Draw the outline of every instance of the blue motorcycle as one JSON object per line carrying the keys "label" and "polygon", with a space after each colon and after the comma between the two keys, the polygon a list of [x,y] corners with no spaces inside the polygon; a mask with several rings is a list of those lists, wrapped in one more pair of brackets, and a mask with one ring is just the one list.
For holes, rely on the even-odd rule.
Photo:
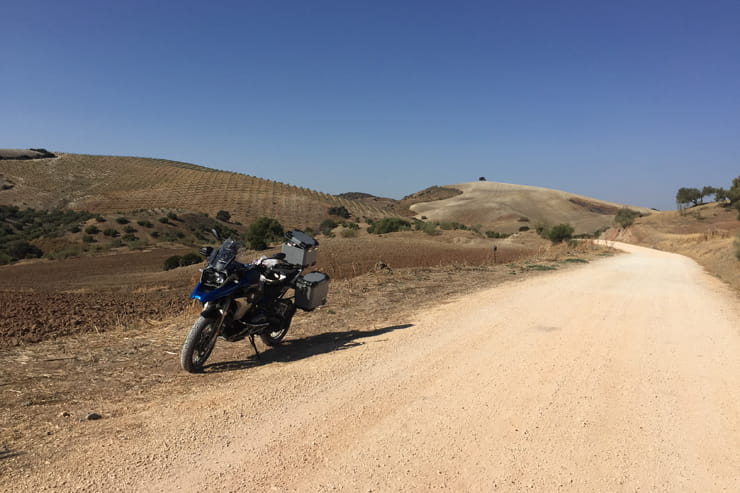
{"label": "blue motorcycle", "polygon": [[287,232],[281,252],[269,258],[263,257],[249,264],[242,264],[235,258],[243,244],[228,238],[216,249],[207,246],[199,250],[207,259],[207,264],[190,296],[203,304],[203,309],[187,335],[180,354],[180,361],[183,369],[191,373],[201,372],[206,361],[211,354],[219,337],[227,342],[234,342],[249,338],[259,359],[259,352],[255,343],[256,335],[268,346],[278,346],[287,333],[297,308],[308,312],[326,303],[329,279],[326,274],[315,272],[304,275],[303,270],[316,262],[317,241],[300,230]]}

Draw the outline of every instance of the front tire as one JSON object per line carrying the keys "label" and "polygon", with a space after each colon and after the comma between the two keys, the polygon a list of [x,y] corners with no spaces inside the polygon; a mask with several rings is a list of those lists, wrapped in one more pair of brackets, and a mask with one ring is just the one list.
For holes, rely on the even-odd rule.
{"label": "front tire", "polygon": [[202,372],[202,368],[214,348],[218,333],[219,324],[220,318],[206,318],[201,315],[196,321],[191,328],[181,350],[180,357],[181,367],[186,371],[190,373],[198,373]]}

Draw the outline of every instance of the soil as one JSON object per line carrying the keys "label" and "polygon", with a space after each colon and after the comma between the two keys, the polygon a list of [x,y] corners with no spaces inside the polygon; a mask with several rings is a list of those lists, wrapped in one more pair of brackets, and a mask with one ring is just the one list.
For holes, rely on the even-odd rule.
{"label": "soil", "polygon": [[[109,327],[107,332],[78,332],[73,335],[3,349],[0,353],[0,363],[5,370],[0,385],[0,478],[33,476],[45,463],[70,452],[80,441],[91,443],[102,438],[94,432],[86,418],[91,412],[102,416],[104,421],[115,419],[127,420],[174,396],[204,390],[217,381],[225,383],[256,368],[303,360],[310,361],[317,356],[350,349],[364,344],[365,339],[387,332],[389,327],[403,326],[412,312],[431,309],[450,298],[509,281],[543,275],[541,268],[564,270],[605,254],[601,249],[581,248],[577,251],[555,250],[548,256],[517,263],[482,266],[460,265],[422,268],[380,268],[355,278],[332,281],[329,304],[311,313],[298,313],[285,342],[278,350],[261,347],[263,364],[254,356],[248,342],[218,345],[203,376],[186,375],[179,367],[178,353],[190,325],[197,316],[198,306],[162,307],[162,310],[179,310],[177,316],[149,319],[139,323]],[[71,276],[63,287],[76,290],[92,280]],[[130,272],[145,287],[149,275],[161,283],[161,275]],[[188,275],[169,271],[173,279],[186,279]],[[36,267],[40,275],[49,266],[39,263]],[[64,264],[63,269],[76,273],[75,265]],[[118,274],[111,272],[109,282],[114,282]],[[209,381],[201,377],[217,375],[221,376]],[[132,429],[122,432],[129,437]],[[23,281],[31,284],[30,276]]]}
{"label": "soil", "polygon": [[[583,259],[527,265],[380,271],[333,284],[331,305],[299,318],[284,347],[264,351],[260,363],[243,344],[221,344],[204,374],[190,375],[177,371],[177,350],[192,314],[153,325],[150,329],[81,335],[4,350],[1,424],[0,489],[18,491],[428,491],[432,489],[463,491],[738,491],[740,487],[740,301],[727,287],[684,256],[618,244],[629,253],[584,264]],[[558,267],[554,272],[535,271],[534,266]]]}

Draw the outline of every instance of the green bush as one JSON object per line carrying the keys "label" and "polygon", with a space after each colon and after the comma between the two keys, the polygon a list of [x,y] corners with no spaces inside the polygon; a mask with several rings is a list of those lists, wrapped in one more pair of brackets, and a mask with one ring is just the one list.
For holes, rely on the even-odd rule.
{"label": "green bush", "polygon": [[40,258],[44,253],[37,247],[26,241],[21,240],[19,241],[15,241],[8,243],[5,250],[8,256],[13,260],[18,260],[28,258]]}
{"label": "green bush", "polygon": [[634,223],[635,218],[640,217],[640,213],[632,210],[628,208],[620,208],[615,217],[615,222],[621,226],[622,228],[626,228],[630,226]]}
{"label": "green bush", "polygon": [[[491,238],[506,238],[510,236],[509,234],[497,232],[495,231],[486,231],[485,233],[486,237]],[[520,230],[521,232],[521,227]]]}
{"label": "green bush", "polygon": [[353,238],[357,237],[358,233],[357,230],[353,229],[345,229],[341,231],[341,236],[344,238]]}
{"label": "green bush", "polygon": [[98,227],[94,225],[91,225],[85,228],[85,233],[92,235],[99,233],[100,231]]}
{"label": "green bush", "polygon": [[199,254],[195,253],[187,253],[180,258],[179,265],[182,266],[186,266],[190,265],[197,264],[203,261],[203,258]]}
{"label": "green bush", "polygon": [[153,226],[153,225],[150,221],[146,220],[139,220],[138,219],[137,224],[143,227],[150,228],[154,227]]}
{"label": "green bush", "polygon": [[116,220],[117,223],[122,225],[127,224],[130,222],[126,217],[120,217],[116,218]]}
{"label": "green bush", "polygon": [[106,222],[106,221],[105,217],[99,215],[95,217],[95,220],[99,223]]}
{"label": "green bush", "polygon": [[161,223],[165,224],[169,224],[169,219],[166,217],[161,217],[157,220]]}
{"label": "green bush", "polygon": [[574,229],[570,224],[559,224],[552,227],[547,234],[548,238],[554,243],[560,243],[564,241],[569,240],[573,237]]}
{"label": "green bush", "polygon": [[530,227],[528,226],[520,226],[518,230],[518,231],[523,232],[529,231],[530,229]]}
{"label": "green bush", "polygon": [[368,232],[375,234],[382,234],[407,230],[411,229],[411,223],[400,218],[392,217],[385,217],[375,222],[368,228]]}
{"label": "green bush", "polygon": [[165,261],[163,265],[163,270],[167,271],[176,268],[180,266],[180,264],[182,257],[178,255],[174,255],[169,257],[165,260]]}
{"label": "green bush", "polygon": [[332,207],[328,209],[328,213],[331,215],[338,216],[347,219],[351,217],[351,215],[349,211],[343,206],[338,206],[336,207]]}
{"label": "green bush", "polygon": [[268,248],[268,244],[274,242],[282,240],[284,233],[283,226],[277,220],[266,217],[260,217],[248,227],[244,237],[252,249],[257,250],[264,250]]}
{"label": "green bush", "polygon": [[229,222],[231,218],[231,214],[227,211],[223,210],[219,210],[216,215],[216,219],[220,220],[224,222]]}
{"label": "green bush", "polygon": [[78,233],[82,230],[81,229],[78,224],[74,226],[72,226],[69,230],[69,232],[74,233]]}
{"label": "green bush", "polygon": [[319,226],[319,230],[322,234],[327,235],[332,232],[332,230],[338,226],[337,222],[331,219],[327,219],[323,221],[322,221],[320,225]]}
{"label": "green bush", "polygon": [[167,217],[168,219],[173,220],[179,220],[179,219],[176,213],[172,212],[168,212]]}
{"label": "green bush", "polygon": [[151,237],[156,239],[159,238],[160,234],[159,232],[155,230],[156,231],[152,231],[150,234]]}
{"label": "green bush", "polygon": [[112,238],[118,237],[120,233],[115,229],[113,228],[106,228],[103,232],[104,235],[110,237],[114,237]]}
{"label": "green bush", "polygon": [[128,242],[132,242],[138,240],[139,238],[132,233],[128,233],[122,237],[122,240]]}
{"label": "green bush", "polygon": [[85,243],[91,243],[95,242],[95,240],[92,236],[88,235],[86,235],[82,237],[82,241]]}
{"label": "green bush", "polygon": [[137,232],[137,229],[131,225],[128,225],[124,227],[123,230],[125,233],[133,233]]}
{"label": "green bush", "polygon": [[111,248],[115,248],[123,246],[123,241],[119,238],[115,238],[110,241],[109,246]]}

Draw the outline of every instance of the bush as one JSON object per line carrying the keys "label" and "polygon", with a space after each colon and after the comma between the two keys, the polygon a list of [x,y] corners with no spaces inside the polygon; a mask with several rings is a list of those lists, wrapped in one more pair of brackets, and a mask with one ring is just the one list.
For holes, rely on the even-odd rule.
{"label": "bush", "polygon": [[81,228],[77,225],[73,226],[69,229],[69,232],[74,233],[79,233],[81,230]]}
{"label": "bush", "polygon": [[224,210],[219,210],[216,215],[216,219],[220,220],[224,222],[229,222],[231,218],[231,216],[229,212]]}
{"label": "bush", "polygon": [[[509,234],[496,232],[497,231],[486,231],[485,233],[486,237],[498,239],[499,238],[506,238],[510,236]],[[520,230],[521,232],[521,227]]]}
{"label": "bush", "polygon": [[150,228],[154,227],[153,226],[153,225],[150,221],[146,220],[139,220],[138,219],[137,224],[143,227]]}
{"label": "bush", "polygon": [[115,238],[110,241],[109,246],[111,248],[115,248],[123,246],[123,241],[119,238]]}
{"label": "bush", "polygon": [[125,233],[133,233],[137,232],[137,229],[134,227],[130,225],[128,225],[123,228],[123,229]]}
{"label": "bush", "polygon": [[358,233],[357,230],[351,229],[343,229],[340,234],[344,238],[353,238],[357,237]]}
{"label": "bush", "polygon": [[331,215],[338,216],[347,219],[351,217],[351,215],[349,211],[343,206],[338,206],[336,207],[332,207],[328,209],[328,213]]}
{"label": "bush", "polygon": [[735,255],[738,260],[740,260],[740,235],[738,235],[736,239],[734,241]]}
{"label": "bush", "polygon": [[331,219],[325,219],[319,226],[319,230],[322,234],[327,235],[329,235],[332,231],[332,230],[338,226],[337,222]]}
{"label": "bush", "polygon": [[85,233],[92,235],[96,234],[100,232],[99,227],[98,229],[95,225],[91,225],[85,228]]}
{"label": "bush", "polygon": [[18,260],[28,258],[40,258],[44,253],[37,247],[26,241],[14,241],[7,244],[6,253],[12,260]]}
{"label": "bush", "polygon": [[635,218],[639,217],[640,213],[632,210],[628,208],[620,208],[615,217],[615,222],[621,226],[622,228],[626,228],[630,226],[634,223]]}
{"label": "bush", "polygon": [[277,220],[266,217],[260,217],[247,228],[245,235],[246,240],[252,249],[259,250],[267,249],[269,243],[282,240],[284,233],[283,226]]}
{"label": "bush", "polygon": [[375,222],[368,228],[368,232],[375,234],[382,234],[407,230],[411,229],[411,224],[407,221],[400,218],[392,217],[385,217]]}
{"label": "bush", "polygon": [[160,234],[158,231],[152,231],[150,234],[151,237],[156,239],[159,238]]}
{"label": "bush", "polygon": [[127,234],[122,237],[123,241],[130,242],[137,241],[139,238],[134,235],[133,233],[128,233],[130,234]]}
{"label": "bush", "polygon": [[106,222],[106,219],[102,216],[99,215],[95,217],[95,220],[99,223]]}
{"label": "bush", "polygon": [[125,217],[117,217],[115,221],[119,224],[124,225],[129,223],[130,221]]}
{"label": "bush", "polygon": [[197,264],[203,261],[203,258],[199,254],[195,253],[187,253],[180,258],[179,265],[182,266],[186,266],[190,265]]}
{"label": "bush", "polygon": [[114,238],[119,236],[119,232],[116,229],[112,228],[106,228],[103,232],[104,235],[109,237],[113,237]]}
{"label": "bush", "polygon": [[522,226],[517,229],[521,232],[525,232],[530,230],[530,227],[528,226]]}
{"label": "bush", "polygon": [[82,237],[82,241],[85,243],[91,243],[95,242],[95,240],[92,236],[88,235]]}
{"label": "bush", "polygon": [[174,255],[169,257],[165,260],[165,261],[163,265],[163,270],[167,271],[176,268],[180,266],[180,262],[182,257],[178,255]]}
{"label": "bush", "polygon": [[172,212],[170,212],[167,214],[167,218],[171,220],[179,220],[179,219],[176,213]]}
{"label": "bush", "polygon": [[566,240],[571,240],[575,229],[571,225],[567,224],[559,224],[552,227],[547,234],[548,238],[554,243],[560,243]]}
{"label": "bush", "polygon": [[169,224],[169,219],[166,217],[161,217],[157,220],[161,223],[165,224]]}

